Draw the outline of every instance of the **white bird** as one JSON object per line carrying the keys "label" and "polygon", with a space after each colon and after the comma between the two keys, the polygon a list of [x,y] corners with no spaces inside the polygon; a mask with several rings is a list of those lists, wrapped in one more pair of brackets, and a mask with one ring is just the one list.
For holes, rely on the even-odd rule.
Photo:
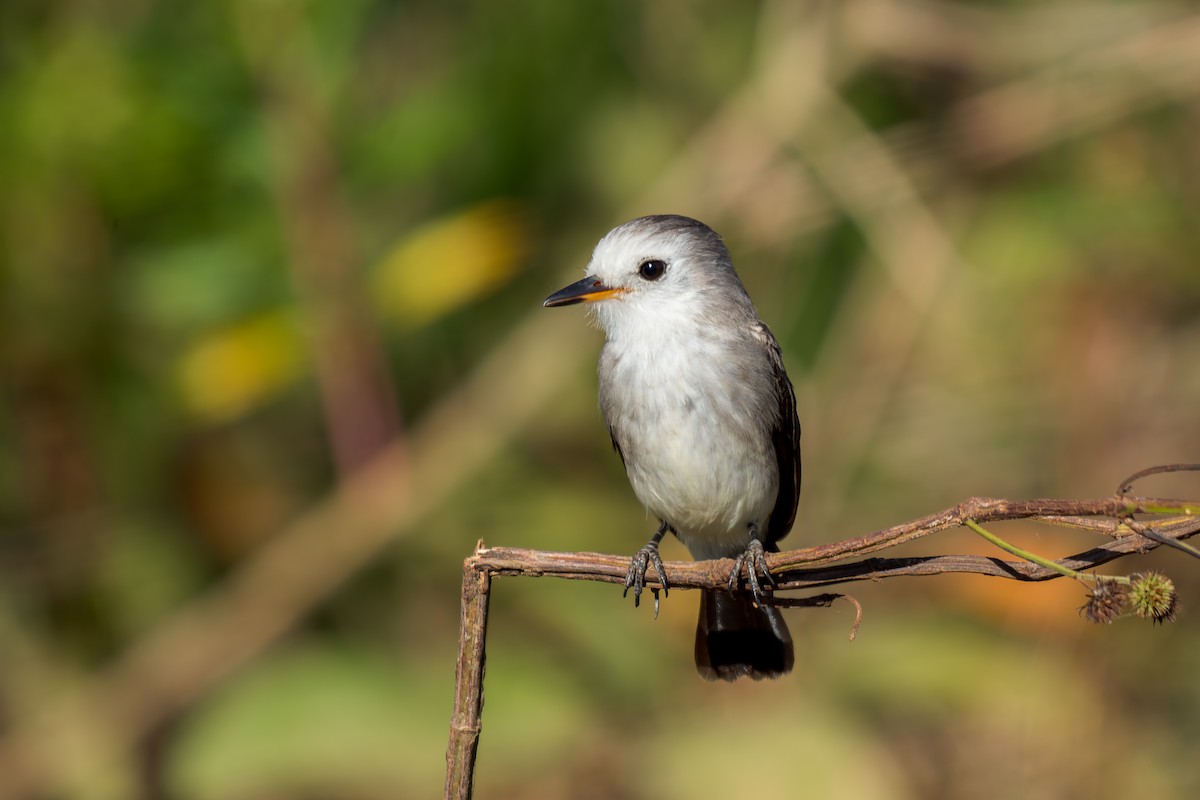
{"label": "white bird", "polygon": [[[705,679],[774,678],[791,670],[794,659],[791,637],[778,609],[763,604],[759,574],[772,583],[763,552],[775,552],[794,522],[800,485],[800,429],[793,392],[776,339],[758,317],[719,235],[701,222],[683,216],[663,215],[638,218],[613,229],[596,246],[585,278],[551,295],[544,303],[547,308],[587,302],[607,337],[599,359],[599,402],[613,442],[637,496],[662,525],[631,562],[626,584],[639,599],[648,567],[654,565],[665,591],[668,586],[657,547],[668,530],[698,559],[737,558],[728,589],[703,591],[695,647],[696,666]],[[736,589],[744,565],[751,593]]]}

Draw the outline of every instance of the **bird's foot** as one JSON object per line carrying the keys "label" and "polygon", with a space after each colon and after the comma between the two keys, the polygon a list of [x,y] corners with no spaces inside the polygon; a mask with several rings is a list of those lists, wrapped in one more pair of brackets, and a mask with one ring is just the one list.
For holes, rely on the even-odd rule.
{"label": "bird's foot", "polygon": [[744,567],[746,574],[747,582],[756,605],[763,605],[764,591],[760,576],[773,588],[777,584],[770,572],[765,556],[765,550],[760,540],[752,534],[749,544],[744,552],[737,556],[734,567],[729,578],[729,591],[735,591],[738,587],[739,579]]}
{"label": "bird's foot", "polygon": [[[640,549],[632,558],[627,572],[624,586],[623,597],[633,588],[635,607],[640,606],[640,597],[645,587],[646,574],[651,565],[655,568],[664,596],[669,595],[669,586],[659,551],[659,542],[670,528],[665,522],[647,544]],[[651,587],[655,602],[655,616],[657,617],[659,606],[658,589]]]}
{"label": "bird's foot", "polygon": [[[651,542],[644,546],[632,558],[626,576],[623,597],[632,589],[634,595],[635,607],[640,606],[640,597],[645,587],[646,574],[650,566],[654,567],[665,595],[668,591],[668,585],[657,542]],[[652,589],[655,596],[655,611],[656,617],[658,610],[658,598],[657,589]]]}

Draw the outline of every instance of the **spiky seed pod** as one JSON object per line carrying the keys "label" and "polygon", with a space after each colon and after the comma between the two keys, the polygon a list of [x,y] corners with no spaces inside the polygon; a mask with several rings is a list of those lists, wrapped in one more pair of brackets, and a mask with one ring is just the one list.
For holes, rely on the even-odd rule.
{"label": "spiky seed pod", "polygon": [[1090,592],[1088,600],[1078,611],[1089,621],[1099,624],[1111,624],[1124,610],[1128,595],[1128,586],[1113,580],[1099,578]]}
{"label": "spiky seed pod", "polygon": [[1174,621],[1177,608],[1178,598],[1173,582],[1168,577],[1156,572],[1149,572],[1131,575],[1130,601],[1139,617],[1152,619],[1156,624]]}

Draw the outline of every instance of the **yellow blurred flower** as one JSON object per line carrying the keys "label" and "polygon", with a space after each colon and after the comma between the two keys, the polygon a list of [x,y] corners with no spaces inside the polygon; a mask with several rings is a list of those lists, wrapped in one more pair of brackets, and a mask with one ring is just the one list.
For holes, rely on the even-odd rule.
{"label": "yellow blurred flower", "polygon": [[292,316],[282,310],[265,314],[217,331],[203,338],[185,352],[178,365],[177,379],[187,406],[199,415],[213,421],[223,421],[235,418],[256,406],[297,378],[303,368],[303,350],[300,336]]}
{"label": "yellow blurred flower", "polygon": [[[416,327],[460,307],[502,283],[513,273],[528,249],[528,227],[517,206],[507,201],[493,200],[426,224],[397,243],[374,271],[370,286],[379,314],[406,327]],[[298,378],[305,369],[305,344],[290,312],[282,310],[266,313],[206,335],[183,354],[178,366],[177,379],[186,405],[199,416],[214,422],[229,421],[257,407]]]}
{"label": "yellow blurred flower", "polygon": [[525,220],[514,203],[494,199],[460,213],[431,222],[398,242],[379,264],[374,274],[371,286],[377,307],[383,316],[406,327],[415,327],[458,308],[499,285],[514,272],[527,250],[529,235]]}

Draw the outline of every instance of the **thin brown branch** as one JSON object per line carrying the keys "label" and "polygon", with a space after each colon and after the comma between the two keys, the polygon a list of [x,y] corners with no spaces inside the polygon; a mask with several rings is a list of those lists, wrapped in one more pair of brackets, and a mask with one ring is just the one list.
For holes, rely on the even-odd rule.
{"label": "thin brown branch", "polygon": [[[459,645],[455,687],[455,703],[450,728],[450,738],[447,753],[447,771],[444,797],[466,800],[472,796],[474,765],[477,751],[483,698],[486,626],[490,594],[491,571],[475,569],[471,558],[464,563],[463,575]],[[476,549],[477,554],[484,546],[481,540]]]}
{"label": "thin brown branch", "polygon": [[861,604],[857,599],[850,595],[835,593],[825,593],[823,594],[797,598],[787,597],[772,597],[769,604],[779,608],[814,607],[831,607],[834,601],[842,598],[855,607],[856,614],[849,635],[851,641],[855,640],[863,615],[863,609]]}
{"label": "thin brown branch", "polygon": [[1200,551],[1190,545],[1178,540],[1163,536],[1159,531],[1139,521],[1130,517],[1125,519],[1123,524],[1141,536],[1145,537],[1157,543],[1170,546],[1194,557],[1200,558]]}
{"label": "thin brown branch", "polygon": [[[1042,499],[1019,501],[974,497],[941,512],[872,533],[827,544],[766,555],[779,589],[802,589],[861,580],[958,572],[979,574],[1028,581],[1043,581],[1062,575],[1027,562],[978,556],[960,555],[863,559],[846,563],[834,563],[884,550],[963,524],[967,518],[982,522],[1023,519],[1046,521],[1096,516],[1121,519],[1131,514],[1146,514],[1165,507],[1186,515],[1153,528],[1159,535],[1172,540],[1186,539],[1200,532],[1200,502],[1117,496],[1090,500],[1062,500]],[[468,561],[477,569],[500,575],[517,575],[624,583],[629,557],[594,553],[569,553],[498,547],[479,549]],[[1107,532],[1117,539],[1061,560],[1061,564],[1075,570],[1090,569],[1127,554],[1152,550],[1160,543],[1130,532],[1122,536],[1116,528]],[[733,563],[731,559],[696,562],[665,561],[671,588],[720,588],[726,584]],[[661,586],[653,571],[646,576],[648,586]]]}
{"label": "thin brown branch", "polygon": [[[908,576],[966,573],[1035,582],[1064,577],[1061,571],[1027,561],[972,555],[861,558],[971,521],[975,523],[1023,519],[1080,528],[1111,537],[1106,543],[1051,563],[1079,573],[1129,554],[1149,552],[1162,544],[1176,545],[1200,532],[1200,502],[1117,495],[1091,500],[1039,499],[1024,501],[974,497],[941,512],[872,533],[826,544],[766,556],[778,590],[806,589],[856,581]],[[446,798],[471,797],[483,697],[483,673],[488,589],[492,575],[548,577],[624,584],[629,566],[629,556],[544,551],[506,547],[486,548],[481,541],[464,564],[462,619],[454,710],[447,754]],[[725,589],[734,561],[724,559],[696,562],[663,562],[672,588]],[[858,610],[850,636],[853,640],[863,613],[859,602],[848,595],[826,594],[803,598],[776,598],[776,606],[827,606],[843,596]],[[653,592],[662,586],[657,574],[647,573],[645,582]],[[1136,521],[1134,515],[1157,515],[1153,522]]]}
{"label": "thin brown branch", "polygon": [[[1033,582],[1063,577],[1060,573],[1023,561],[971,555],[948,555],[905,557],[877,557],[820,567],[779,566],[789,561],[805,562],[830,546],[796,550],[767,556],[779,590],[813,588],[863,580],[955,573],[969,573]],[[629,557],[595,553],[570,553],[499,547],[479,550],[472,558],[474,568],[496,574],[587,580],[623,584],[629,561]],[[717,589],[726,586],[733,559],[721,559],[701,562],[673,561],[664,562],[672,588]],[[1129,554],[1149,552],[1160,544],[1137,536],[1127,536],[1057,561],[1074,570],[1090,569]],[[1176,540],[1200,534],[1200,523],[1192,521],[1163,534]],[[891,545],[875,545],[867,543],[846,551],[855,555],[875,551]],[[646,575],[647,587],[661,585],[652,572]],[[936,531],[930,530],[898,540],[895,545]],[[860,542],[868,537],[845,541]]]}
{"label": "thin brown branch", "polygon": [[1117,495],[1127,495],[1132,489],[1134,482],[1155,475],[1185,471],[1190,472],[1200,472],[1200,463],[1173,463],[1175,464],[1160,465],[1141,470],[1123,480],[1117,490]]}

